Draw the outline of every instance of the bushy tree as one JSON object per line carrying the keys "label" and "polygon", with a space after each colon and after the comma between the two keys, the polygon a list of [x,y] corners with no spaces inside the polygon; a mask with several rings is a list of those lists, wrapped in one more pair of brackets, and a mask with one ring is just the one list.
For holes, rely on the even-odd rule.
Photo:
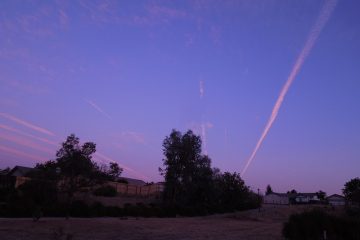
{"label": "bushy tree", "polygon": [[102,183],[107,180],[113,180],[121,175],[122,170],[117,163],[111,163],[109,168],[107,167],[100,167],[92,160],[92,156],[96,151],[96,144],[92,142],[87,142],[81,145],[78,137],[73,134],[71,134],[62,144],[60,149],[59,149],[56,154],[57,159],[48,161],[42,164],[37,164],[36,169],[38,170],[33,172],[37,178],[52,180],[56,181],[60,192],[66,196],[70,205],[76,192],[89,190],[94,186]]}
{"label": "bushy tree", "polygon": [[250,193],[249,189],[241,178],[239,173],[234,172],[234,173],[226,172],[224,173],[220,173],[214,176],[214,180],[215,188],[218,197],[217,206],[218,207],[224,210],[240,210],[246,208],[245,204],[249,198],[249,193]]}
{"label": "bushy tree", "polygon": [[346,199],[353,202],[354,203],[356,203],[360,205],[360,178],[355,178],[345,183],[343,191],[343,193]]}

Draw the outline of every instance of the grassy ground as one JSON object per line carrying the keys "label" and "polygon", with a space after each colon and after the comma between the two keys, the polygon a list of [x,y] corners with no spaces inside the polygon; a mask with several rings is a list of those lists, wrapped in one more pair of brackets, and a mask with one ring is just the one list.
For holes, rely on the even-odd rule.
{"label": "grassy ground", "polygon": [[38,222],[34,222],[30,219],[0,219],[0,240],[30,240],[49,239],[53,240],[68,239],[76,240],[95,239],[103,240],[112,239],[127,239],[131,240],[156,239],[242,239],[281,239],[281,232],[283,224],[291,213],[300,212],[310,207],[308,206],[274,206],[268,205],[263,207],[261,211],[255,210],[226,214],[222,214],[203,217],[185,218],[129,218],[125,219],[117,218],[91,218],[87,219],[73,218],[69,220],[52,218],[43,218]]}

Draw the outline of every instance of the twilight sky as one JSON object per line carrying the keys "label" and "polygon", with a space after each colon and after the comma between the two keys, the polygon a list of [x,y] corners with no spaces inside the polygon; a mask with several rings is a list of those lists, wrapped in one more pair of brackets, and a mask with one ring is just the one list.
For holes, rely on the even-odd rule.
{"label": "twilight sky", "polygon": [[[242,172],[269,119],[278,96],[309,38],[323,7],[330,1],[320,0],[290,1],[262,0],[134,1],[33,1],[1,0],[0,8],[0,168],[17,165],[32,166],[36,163],[54,158],[56,150],[68,134],[75,133],[82,142],[92,141],[97,144],[96,160],[100,162],[116,161],[125,168],[124,176],[141,178],[147,181],[159,181],[158,167],[162,164],[162,141],[174,128],[183,131],[191,129],[203,137],[203,152],[209,155],[214,166],[226,171]],[[275,121],[243,177],[247,184],[256,189],[271,184],[274,191],[296,190],[306,192],[324,190],[329,194],[340,193],[344,183],[360,174],[360,13],[360,2],[356,0],[339,0],[309,51],[284,99]]]}

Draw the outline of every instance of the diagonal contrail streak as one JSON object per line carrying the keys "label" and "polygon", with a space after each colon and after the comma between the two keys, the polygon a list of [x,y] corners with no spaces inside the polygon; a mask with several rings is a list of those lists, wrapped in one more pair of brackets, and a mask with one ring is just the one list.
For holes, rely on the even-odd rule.
{"label": "diagonal contrail streak", "polygon": [[337,0],[327,0],[321,10],[320,14],[311,30],[307,40],[290,73],[286,82],[282,89],[276,102],[273,108],[272,112],[268,121],[253,151],[241,173],[242,177],[255,157],[257,152],[259,149],[277,117],[279,110],[286,95],[290,87],[301,68],[306,58],[309,54],[316,41],[319,36],[321,31],[330,17],[336,5]]}
{"label": "diagonal contrail streak", "polygon": [[102,114],[109,119],[112,120],[112,117],[108,114],[95,103],[93,101],[89,100],[85,100],[87,103],[100,113]]}

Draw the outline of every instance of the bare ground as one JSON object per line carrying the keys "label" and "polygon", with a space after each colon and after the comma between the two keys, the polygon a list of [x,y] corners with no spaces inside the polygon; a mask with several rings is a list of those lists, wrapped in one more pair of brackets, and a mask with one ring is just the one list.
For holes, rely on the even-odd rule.
{"label": "bare ground", "polygon": [[58,240],[62,239],[83,240],[87,239],[91,240],[124,239],[128,240],[163,239],[225,239],[255,239],[259,240],[266,239],[282,239],[281,235],[281,231],[283,224],[291,213],[302,211],[310,207],[302,206],[277,206],[269,205],[263,207],[261,211],[253,210],[228,214],[222,214],[203,217],[183,218],[129,218],[125,219],[117,218],[74,218],[67,220],[60,218],[43,218],[38,222],[34,222],[30,219],[0,219],[0,240],[37,240],[41,239]]}

